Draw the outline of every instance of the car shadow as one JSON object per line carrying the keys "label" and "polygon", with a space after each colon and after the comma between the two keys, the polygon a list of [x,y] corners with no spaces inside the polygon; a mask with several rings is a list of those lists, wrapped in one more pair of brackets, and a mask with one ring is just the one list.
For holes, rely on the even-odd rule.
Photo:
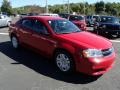
{"label": "car shadow", "polygon": [[95,77],[86,75],[79,73],[69,74],[71,75],[64,74],[60,72],[57,69],[54,64],[50,62],[50,59],[46,59],[46,58],[35,53],[29,50],[25,49],[24,48],[19,50],[19,51],[14,49],[11,44],[10,41],[6,41],[8,42],[4,42],[0,43],[0,52],[1,52],[13,60],[12,63],[9,63],[13,65],[17,65],[21,64],[37,72],[38,73],[51,78],[62,81],[69,83],[78,84],[88,84],[88,83],[96,81],[99,77]]}

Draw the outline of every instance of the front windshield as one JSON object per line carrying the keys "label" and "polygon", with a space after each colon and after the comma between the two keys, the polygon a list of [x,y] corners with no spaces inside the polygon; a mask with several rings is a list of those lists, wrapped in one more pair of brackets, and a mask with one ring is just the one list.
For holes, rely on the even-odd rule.
{"label": "front windshield", "polygon": [[99,21],[99,16],[93,16],[94,21]]}
{"label": "front windshield", "polygon": [[100,21],[106,23],[119,23],[119,19],[115,17],[104,17],[103,15],[103,18],[102,16]]}
{"label": "front windshield", "polygon": [[50,26],[51,26],[55,33],[60,34],[73,33],[82,31],[78,28],[78,27],[71,22],[67,20],[52,20],[48,21],[48,22]]}

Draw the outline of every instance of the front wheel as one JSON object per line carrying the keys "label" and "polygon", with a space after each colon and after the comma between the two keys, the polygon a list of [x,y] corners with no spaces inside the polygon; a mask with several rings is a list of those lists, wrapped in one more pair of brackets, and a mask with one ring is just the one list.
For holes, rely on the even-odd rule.
{"label": "front wheel", "polygon": [[70,73],[74,71],[74,65],[72,56],[68,53],[64,51],[59,51],[55,53],[55,63],[59,70],[63,72],[64,73]]}

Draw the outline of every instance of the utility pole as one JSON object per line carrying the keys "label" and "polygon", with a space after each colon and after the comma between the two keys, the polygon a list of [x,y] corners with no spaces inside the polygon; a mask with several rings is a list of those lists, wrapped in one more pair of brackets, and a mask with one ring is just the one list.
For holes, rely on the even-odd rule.
{"label": "utility pole", "polygon": [[86,12],[85,0],[84,1],[84,16]]}
{"label": "utility pole", "polygon": [[68,3],[68,15],[70,12],[70,5],[69,0],[68,1],[67,5]]}
{"label": "utility pole", "polygon": [[105,3],[106,5],[105,1],[103,1],[104,3],[104,13],[106,9],[106,7]]}
{"label": "utility pole", "polygon": [[[65,1],[63,8],[64,6],[64,10],[65,12],[66,8],[67,7],[67,13],[70,13],[70,4],[69,0],[63,0],[64,3]],[[66,3],[68,5],[66,6],[65,5]]]}
{"label": "utility pole", "polygon": [[48,1],[46,0],[46,13],[48,13]]}

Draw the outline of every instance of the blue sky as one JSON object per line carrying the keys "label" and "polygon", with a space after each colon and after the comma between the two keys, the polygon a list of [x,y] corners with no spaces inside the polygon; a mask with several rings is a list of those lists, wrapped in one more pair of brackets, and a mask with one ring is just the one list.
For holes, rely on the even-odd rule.
{"label": "blue sky", "polygon": [[[36,5],[45,6],[45,0],[10,0],[13,7],[18,7],[28,5]],[[60,4],[64,3],[68,0],[48,0],[48,3],[49,5]],[[73,3],[82,2],[86,1],[90,3],[94,3],[98,1],[100,1],[102,0],[69,0],[71,4],[71,1]],[[103,1],[108,2],[120,2],[120,0],[103,0]],[[0,7],[1,5],[1,4],[3,0],[0,0]]]}

